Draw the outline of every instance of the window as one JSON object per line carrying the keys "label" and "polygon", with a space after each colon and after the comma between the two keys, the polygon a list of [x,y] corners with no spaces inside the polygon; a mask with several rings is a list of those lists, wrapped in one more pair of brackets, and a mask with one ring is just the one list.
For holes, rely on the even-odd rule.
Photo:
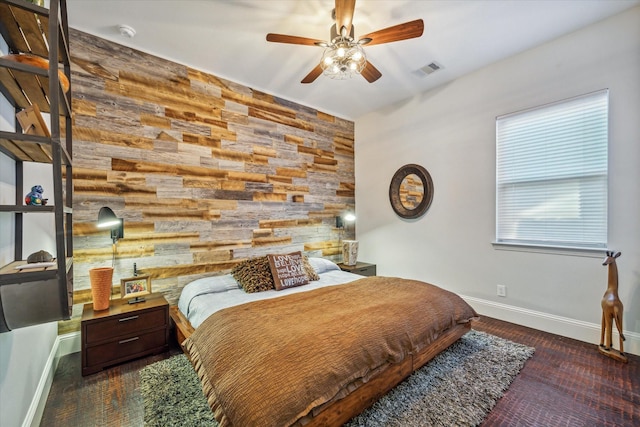
{"label": "window", "polygon": [[607,246],[608,115],[608,89],[532,109],[496,118],[497,167],[496,182],[497,189],[496,212],[496,243],[569,248],[601,249]]}

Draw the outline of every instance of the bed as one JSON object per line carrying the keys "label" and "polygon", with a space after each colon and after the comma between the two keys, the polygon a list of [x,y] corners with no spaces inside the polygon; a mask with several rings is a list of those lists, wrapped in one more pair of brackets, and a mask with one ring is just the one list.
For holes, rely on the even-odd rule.
{"label": "bed", "polygon": [[342,271],[333,262],[320,258],[309,258],[308,263],[319,278],[301,286],[247,293],[231,275],[199,279],[184,287],[177,306],[171,309],[178,339],[200,378],[205,395],[220,426],[268,426],[310,425],[339,426],[361,412],[396,385],[466,333],[477,313],[457,295],[433,285],[413,280],[384,277],[364,277]]}

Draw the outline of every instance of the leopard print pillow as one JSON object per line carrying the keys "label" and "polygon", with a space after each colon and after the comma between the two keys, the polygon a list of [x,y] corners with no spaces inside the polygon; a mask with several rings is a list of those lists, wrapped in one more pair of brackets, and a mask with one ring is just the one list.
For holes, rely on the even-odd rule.
{"label": "leopard print pillow", "polygon": [[266,291],[271,289],[275,289],[275,284],[271,273],[269,261],[266,255],[245,260],[236,265],[230,273],[247,293],[252,293]]}
{"label": "leopard print pillow", "polygon": [[320,279],[319,275],[317,273],[313,267],[310,263],[307,256],[303,254],[303,266],[306,273],[308,277],[309,281],[316,281]]}

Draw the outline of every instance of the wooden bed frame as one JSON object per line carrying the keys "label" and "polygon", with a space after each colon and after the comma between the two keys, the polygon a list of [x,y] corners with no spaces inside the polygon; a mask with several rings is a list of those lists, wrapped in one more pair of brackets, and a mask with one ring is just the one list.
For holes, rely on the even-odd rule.
{"label": "wooden bed frame", "polygon": [[[377,375],[345,397],[325,405],[315,416],[309,415],[298,421],[295,425],[314,426],[340,426],[363,411],[406,378],[456,341],[471,329],[471,322],[460,324],[446,330],[428,347],[398,363],[389,365]],[[175,327],[175,335],[180,346],[195,330],[190,323],[179,310],[177,306],[170,306],[170,315]]]}

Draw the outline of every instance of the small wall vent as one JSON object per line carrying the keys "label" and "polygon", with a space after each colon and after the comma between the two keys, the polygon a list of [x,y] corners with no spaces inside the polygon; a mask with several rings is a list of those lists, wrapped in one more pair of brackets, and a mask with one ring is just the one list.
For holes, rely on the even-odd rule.
{"label": "small wall vent", "polygon": [[419,69],[425,74],[429,75],[441,69],[441,65],[440,65],[435,62],[431,62],[431,63]]}

